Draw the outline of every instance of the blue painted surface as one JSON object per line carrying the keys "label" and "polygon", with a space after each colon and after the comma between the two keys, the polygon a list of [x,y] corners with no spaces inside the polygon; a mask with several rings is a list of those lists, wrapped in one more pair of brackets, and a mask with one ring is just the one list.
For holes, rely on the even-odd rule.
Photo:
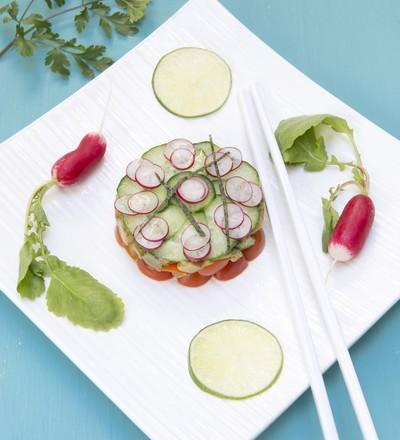
{"label": "blue painted surface", "polygon": [[[400,3],[396,0],[377,2],[361,0],[254,0],[247,2],[240,0],[223,0],[223,4],[269,45],[312,78],[392,134],[399,137],[400,59],[398,42],[400,35]],[[0,294],[0,438],[8,440],[82,440],[116,440],[147,438],[4,296]],[[354,346],[351,352],[380,434],[381,439],[400,439],[400,380],[400,304],[398,304]],[[11,52],[0,61],[0,141],[16,132],[71,94],[86,82],[76,74],[67,82],[48,73],[36,59],[21,59]],[[262,435],[260,439],[320,439],[321,435],[311,395],[308,391]],[[337,366],[333,367],[326,375],[330,396],[342,439],[361,439]],[[139,34],[129,39],[118,37],[113,39],[110,53],[117,59],[155,29],[184,2],[180,0],[153,0]],[[59,19],[57,29],[72,34],[69,20]],[[86,38],[106,41],[95,31],[89,31]],[[7,40],[7,31],[0,30],[0,44]]]}

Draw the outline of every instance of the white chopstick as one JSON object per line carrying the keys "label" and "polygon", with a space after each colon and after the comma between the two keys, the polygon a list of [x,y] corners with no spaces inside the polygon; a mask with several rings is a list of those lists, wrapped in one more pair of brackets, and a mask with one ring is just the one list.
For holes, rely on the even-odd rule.
{"label": "white chopstick", "polygon": [[[291,317],[294,324],[294,329],[298,337],[301,352],[303,357],[303,361],[307,371],[319,418],[324,437],[329,440],[333,440],[338,439],[338,435],[323,378],[321,368],[318,361],[309,326],[307,321],[305,309],[299,289],[292,263],[286,243],[286,235],[282,225],[281,218],[275,199],[274,190],[270,184],[273,171],[271,162],[268,160],[255,160],[260,177],[265,199],[278,253],[279,260],[282,271],[286,271],[284,279],[289,301]],[[257,139],[255,132],[250,121],[255,121],[250,116],[247,103],[243,97],[239,94],[239,104],[243,111],[243,116],[250,145],[262,145],[263,139]],[[267,153],[264,158],[268,158]]]}
{"label": "white chopstick", "polygon": [[339,366],[342,372],[347,389],[364,438],[368,440],[374,440],[378,438],[371,416],[356,373],[339,324],[330,300],[329,295],[310,240],[290,183],[286,168],[284,163],[264,106],[259,87],[252,85],[251,92],[259,122],[264,133],[267,146],[267,150],[253,149],[255,157],[257,157],[259,162],[268,162],[268,149],[269,151],[289,210],[290,216],[296,235],[311,281],[313,288],[323,319],[337,358]]}

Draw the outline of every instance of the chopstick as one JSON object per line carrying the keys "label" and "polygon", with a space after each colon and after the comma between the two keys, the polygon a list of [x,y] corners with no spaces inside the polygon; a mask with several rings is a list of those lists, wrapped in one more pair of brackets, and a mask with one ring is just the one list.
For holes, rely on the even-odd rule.
{"label": "chopstick", "polygon": [[[282,271],[285,271],[284,281],[289,301],[291,317],[294,325],[294,329],[297,335],[301,351],[310,382],[312,392],[316,405],[317,412],[324,438],[331,440],[339,439],[338,435],[319,363],[313,343],[310,329],[308,325],[305,309],[299,289],[299,287],[286,243],[286,235],[282,225],[281,218],[275,198],[274,190],[270,184],[271,180],[270,176],[273,172],[272,165],[269,160],[256,160],[257,169],[260,175],[260,179],[274,236],[280,264]],[[239,94],[239,104],[243,111],[243,116],[250,145],[260,145],[260,140],[256,138],[255,132],[252,128],[251,118],[247,109],[247,105],[243,97]],[[265,158],[269,158],[266,153]]]}
{"label": "chopstick", "polygon": [[292,188],[289,179],[288,174],[266,112],[259,89],[256,85],[252,85],[251,92],[257,114],[267,145],[267,150],[263,153],[261,149],[253,149],[254,154],[260,163],[266,163],[269,149],[278,179],[282,188],[286,203],[289,209],[290,218],[293,225],[298,243],[300,247],[320,310],[323,320],[335,352],[358,422],[364,438],[368,440],[374,440],[378,438],[371,416],[356,373],[339,324],[330,300],[328,292],[314,252]]}

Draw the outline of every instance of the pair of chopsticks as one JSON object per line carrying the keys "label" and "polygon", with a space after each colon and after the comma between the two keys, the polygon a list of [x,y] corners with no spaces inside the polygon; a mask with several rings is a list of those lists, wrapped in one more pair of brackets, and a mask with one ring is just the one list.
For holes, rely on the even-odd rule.
{"label": "pair of chopsticks", "polygon": [[[357,418],[364,438],[368,440],[374,440],[378,438],[373,422],[338,321],[330,301],[327,289],[315,255],[290,182],[282,156],[264,106],[260,86],[252,85],[249,93],[243,92],[239,97],[239,104],[242,110],[250,146],[256,161],[274,235],[280,263],[285,274],[284,279],[290,305],[292,319],[297,333],[305,367],[307,371],[322,431],[326,439],[339,439],[318,359],[312,338],[302,298],[293,267],[293,261],[286,243],[286,238],[271,182],[275,173],[278,179],[281,192],[284,198],[295,233],[311,282],[316,299],[327,331],[335,353]],[[256,125],[260,126],[265,139],[260,139],[257,135]]]}

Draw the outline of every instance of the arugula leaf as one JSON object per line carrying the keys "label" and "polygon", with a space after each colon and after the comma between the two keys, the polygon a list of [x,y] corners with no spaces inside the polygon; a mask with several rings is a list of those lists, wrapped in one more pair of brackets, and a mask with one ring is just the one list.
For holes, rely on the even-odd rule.
{"label": "arugula leaf", "polygon": [[86,7],[81,10],[79,14],[75,15],[74,19],[75,27],[80,34],[85,28],[88,23],[90,18],[89,13],[87,7]]}
{"label": "arugula leaf", "polygon": [[52,261],[51,266],[56,262],[56,267],[51,274],[51,279],[46,298],[48,309],[58,316],[66,317],[72,322],[83,327],[90,328],[97,330],[108,330],[117,326],[122,322],[124,315],[124,305],[120,298],[108,288],[96,280],[88,273],[78,268],[69,266],[60,260],[55,261],[55,256]]}
{"label": "arugula leaf", "polygon": [[328,243],[333,230],[334,229],[339,218],[339,215],[335,208],[332,207],[332,199],[322,198],[322,206],[324,223],[324,227],[322,235],[322,248],[325,253],[329,252],[328,251]]}
{"label": "arugula leaf", "polygon": [[[119,325],[122,321],[124,316],[124,306],[122,300],[108,288],[99,282],[86,272],[78,268],[69,266],[64,262],[51,255],[43,242],[42,236],[49,224],[47,217],[42,205],[42,199],[47,190],[57,183],[51,180],[38,188],[33,194],[27,209],[25,225],[25,239],[19,254],[19,271],[17,285],[17,290],[21,297],[34,300],[45,291],[45,277],[51,277],[46,298],[49,310],[59,316],[64,316],[77,325],[98,330],[108,330]],[[92,55],[96,60],[97,56],[94,50]],[[76,44],[70,40],[69,44]]]}
{"label": "arugula leaf", "polygon": [[325,168],[328,158],[325,147],[323,137],[316,138],[314,129],[310,129],[302,135],[295,139],[290,149],[286,149],[283,153],[283,156],[285,163],[293,165],[299,164],[303,164],[305,169],[308,171],[319,171]]}

